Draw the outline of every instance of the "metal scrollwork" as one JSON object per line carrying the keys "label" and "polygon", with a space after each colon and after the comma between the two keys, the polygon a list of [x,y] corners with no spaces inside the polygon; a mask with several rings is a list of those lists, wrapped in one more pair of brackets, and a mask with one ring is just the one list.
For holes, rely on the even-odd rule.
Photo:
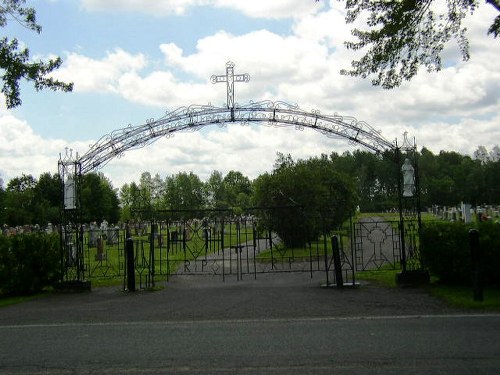
{"label": "metal scrollwork", "polygon": [[163,117],[156,120],[152,118],[148,119],[145,124],[137,126],[129,125],[125,128],[116,130],[102,137],[94,144],[90,146],[88,151],[78,159],[82,166],[82,173],[101,168],[114,157],[122,157],[125,151],[145,147],[161,137],[172,138],[175,132],[184,131],[197,131],[208,125],[216,125],[224,129],[229,123],[239,123],[243,126],[247,126],[254,122],[273,127],[282,127],[291,126],[300,131],[309,128],[313,129],[330,138],[345,138],[351,144],[357,144],[375,152],[381,153],[387,150],[393,150],[396,146],[382,137],[380,131],[375,129],[367,123],[350,116],[341,116],[336,113],[332,115],[322,115],[319,110],[303,111],[297,105],[279,101],[265,100],[231,108],[217,107],[210,105],[192,105],[188,107],[183,106],[169,112]]}

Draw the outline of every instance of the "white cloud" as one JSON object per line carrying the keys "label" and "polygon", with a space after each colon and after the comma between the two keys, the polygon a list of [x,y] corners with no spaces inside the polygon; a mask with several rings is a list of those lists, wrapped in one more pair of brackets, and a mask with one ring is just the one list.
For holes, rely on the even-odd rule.
{"label": "white cloud", "polygon": [[180,15],[185,13],[187,9],[193,6],[198,6],[207,4],[210,0],[126,0],[108,0],[104,1],[100,0],[82,0],[82,5],[84,9],[91,11],[119,11],[140,12],[156,16],[173,15]]}
{"label": "white cloud", "polygon": [[323,3],[317,3],[312,0],[275,0],[271,1],[261,0],[244,1],[238,0],[129,0],[82,0],[82,5],[84,9],[91,11],[117,11],[140,12],[156,16],[183,15],[192,7],[209,6],[232,9],[240,12],[250,17],[261,18],[297,18],[311,13],[315,13],[323,7]]}
{"label": "white cloud", "polygon": [[271,1],[267,0],[254,0],[250,1],[232,0],[214,0],[213,5],[220,7],[225,7],[237,10],[250,17],[263,18],[297,18],[311,13],[315,13],[323,7],[322,3],[317,3],[313,1],[295,0],[275,0]]}
{"label": "white cloud", "polygon": [[[291,33],[285,35],[262,29],[238,35],[223,30],[199,39],[194,50],[167,40],[159,46],[160,56],[152,57],[127,52],[126,44],[100,58],[93,58],[77,53],[70,53],[57,75],[63,80],[75,82],[75,91],[104,92],[123,97],[126,101],[162,109],[198,104],[224,105],[226,90],[223,84],[212,85],[209,80],[212,74],[224,74],[227,60],[235,61],[235,74],[250,73],[251,82],[236,84],[236,101],[241,104],[266,99],[298,103],[303,110],[319,109],[324,114],[352,115],[371,124],[388,140],[401,139],[404,131],[416,137],[419,147],[425,146],[435,152],[445,150],[471,154],[481,144],[490,149],[500,140],[500,101],[500,72],[497,67],[500,56],[500,49],[493,38],[486,36],[484,25],[491,21],[491,9],[483,5],[470,20],[471,58],[470,62],[450,61],[441,72],[431,74],[421,71],[415,79],[398,89],[388,91],[370,86],[370,81],[340,76],[339,69],[348,67],[354,53],[345,50],[342,43],[349,37],[349,27],[344,24],[339,2],[333,0],[328,10],[296,19]],[[226,172],[234,168],[253,178],[272,167],[277,151],[290,153],[297,159],[334,151],[341,152],[353,148],[344,140],[333,140],[311,130],[300,132],[288,128],[248,127],[232,124],[225,129],[207,128],[199,132],[177,134],[173,139],[161,139],[146,148],[128,152],[120,159],[114,160],[102,170],[118,186],[131,180],[138,181],[141,171],[165,175],[191,170],[205,178],[215,169]],[[32,132],[29,124],[8,113],[0,116],[0,175],[5,181],[24,172],[37,176],[42,172],[56,170],[58,153],[67,146],[64,141],[46,139]],[[179,13],[206,1],[155,1],[147,11],[166,12],[168,7],[177,7]],[[87,1],[82,2],[89,9],[118,6],[132,11],[146,3],[140,1]],[[216,5],[238,7],[243,12],[250,12],[250,3],[264,10],[266,3],[226,1]],[[93,141],[86,141],[69,145],[83,155]],[[451,46],[445,52],[445,56],[457,58]],[[285,2],[279,1],[268,6],[284,6]],[[90,134],[91,138],[97,139],[104,134]],[[144,116],[160,117],[148,111]],[[153,60],[161,60],[161,64],[152,64]]]}
{"label": "white cloud", "polygon": [[0,158],[0,177],[6,182],[12,178],[30,174],[37,178],[44,172],[57,173],[57,163],[60,153],[64,151],[65,147],[69,147],[76,150],[83,149],[90,143],[86,142],[77,142],[70,144],[63,140],[59,139],[47,139],[33,132],[32,128],[24,121],[17,118],[9,113],[0,113]]}
{"label": "white cloud", "polygon": [[100,60],[96,60],[80,54],[74,53],[70,53],[65,60],[64,64],[58,71],[53,74],[57,78],[67,82],[74,82],[74,92],[84,91],[82,92],[112,92],[116,93],[118,89],[117,83],[122,75],[127,73],[134,72],[143,69],[146,65],[146,60],[144,55],[140,54],[134,56],[119,48],[112,52],[108,52],[104,58]]}

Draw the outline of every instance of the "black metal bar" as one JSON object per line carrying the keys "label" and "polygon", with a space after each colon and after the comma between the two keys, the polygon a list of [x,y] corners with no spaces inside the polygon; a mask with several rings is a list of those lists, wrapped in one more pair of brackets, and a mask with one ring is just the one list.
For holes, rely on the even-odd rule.
{"label": "black metal bar", "polygon": [[156,229],[156,225],[157,225],[153,219],[151,222],[150,247],[150,264],[149,268],[151,284],[154,288],[155,284],[155,237],[158,231]]}
{"label": "black metal bar", "polygon": [[129,292],[135,292],[136,288],[135,281],[135,274],[134,251],[134,244],[132,238],[128,238],[126,241],[126,245],[125,249],[127,269],[127,288]]}
{"label": "black metal bar", "polygon": [[469,240],[471,256],[472,269],[473,291],[473,297],[474,301],[484,301],[481,268],[481,251],[479,241],[479,231],[476,229],[470,229],[469,232]]}
{"label": "black metal bar", "polygon": [[327,243],[326,234],[323,235],[324,254],[325,269],[326,275],[326,284],[328,287],[329,283],[329,264],[328,260]]}
{"label": "black metal bar", "polygon": [[333,254],[334,266],[336,285],[338,288],[342,288],[344,285],[343,281],[342,268],[341,260],[340,256],[339,241],[337,236],[333,236],[332,239],[332,248]]}
{"label": "black metal bar", "polygon": [[[354,286],[356,282],[356,278],[355,274],[356,272],[355,257],[355,248],[351,248],[351,259],[352,265],[351,263],[352,275],[352,282]],[[354,242],[352,239],[353,227],[352,216],[350,216],[349,221],[351,236],[351,243],[355,243]]]}
{"label": "black metal bar", "polygon": [[395,148],[396,169],[396,173],[398,184],[398,194],[399,216],[400,221],[399,224],[400,235],[401,253],[401,259],[402,273],[406,272],[406,253],[405,234],[405,230],[403,212],[403,202],[401,177],[400,173],[401,163],[401,152],[400,148]]}
{"label": "black metal bar", "polygon": [[222,274],[223,282],[225,282],[225,254],[224,249],[225,251],[224,244],[224,234],[225,230],[224,225],[225,225],[224,220],[225,219],[221,218],[221,229],[220,233],[221,239],[221,244],[220,244],[222,252]]}

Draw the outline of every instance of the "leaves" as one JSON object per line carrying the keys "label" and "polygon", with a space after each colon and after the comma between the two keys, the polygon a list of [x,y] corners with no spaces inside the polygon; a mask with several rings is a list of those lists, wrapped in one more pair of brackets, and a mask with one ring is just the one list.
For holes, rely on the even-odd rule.
{"label": "leaves", "polygon": [[[352,34],[356,40],[344,42],[347,48],[355,51],[367,49],[366,53],[358,60],[352,61],[350,69],[342,69],[340,74],[364,78],[372,77],[372,84],[387,89],[395,88],[401,85],[403,81],[412,79],[418,72],[420,67],[424,67],[429,71],[441,71],[442,63],[441,54],[446,44],[452,39],[456,40],[464,61],[469,60],[469,44],[466,34],[466,29],[461,25],[464,18],[475,10],[478,2],[474,0],[446,0],[446,10],[441,10],[437,1],[429,0],[374,1],[347,0],[345,6],[347,11],[346,18],[346,23],[354,23],[361,20],[365,15],[366,29],[354,28]],[[496,37],[500,29],[500,19],[498,16],[488,32]],[[492,3],[499,3],[494,1],[488,1]]]}
{"label": "leaves", "polygon": [[[50,77],[50,73],[57,69],[61,66],[62,62],[61,58],[50,59],[47,61],[40,61],[36,62],[30,61],[30,56],[28,48],[20,48],[17,38],[9,39],[5,37],[0,40],[0,70],[3,83],[1,91],[4,94],[7,108],[13,108],[22,104],[20,93],[20,80],[23,79],[33,83],[34,88],[39,91],[45,88],[67,92],[72,91],[73,87],[73,83],[65,83]],[[39,33],[41,32],[41,26],[36,23],[36,14],[34,8],[24,8],[25,0],[2,0],[0,3],[0,26],[2,27],[6,25],[10,17],[25,27]]]}

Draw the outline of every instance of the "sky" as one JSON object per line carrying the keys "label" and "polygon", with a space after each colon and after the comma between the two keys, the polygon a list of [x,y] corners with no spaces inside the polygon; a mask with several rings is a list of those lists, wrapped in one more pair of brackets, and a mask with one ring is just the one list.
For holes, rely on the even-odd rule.
{"label": "sky", "polygon": [[[350,25],[345,24],[343,2],[302,0],[27,0],[35,8],[42,31],[39,35],[13,22],[1,30],[7,37],[15,37],[28,47],[34,60],[60,56],[64,62],[54,77],[74,84],[73,93],[35,91],[31,84],[21,84],[22,106],[8,111],[2,99],[0,106],[0,174],[4,187],[10,179],[29,173],[37,178],[44,172],[56,173],[59,157],[69,149],[82,156],[102,137],[118,129],[145,124],[150,119],[157,119],[180,107],[194,105],[225,106],[226,90],[223,84],[211,84],[210,76],[225,74],[226,61],[234,61],[236,74],[249,73],[250,82],[235,84],[235,101],[240,105],[263,100],[282,101],[297,105],[304,111],[318,110],[323,114],[352,116],[371,125],[387,140],[402,142],[404,132],[416,140],[418,149],[425,147],[437,154],[442,150],[471,155],[481,145],[490,150],[500,142],[500,41],[486,34],[497,12],[482,1],[474,14],[466,18],[471,58],[464,63],[455,44],[447,46],[443,54],[443,70],[429,74],[423,67],[414,79],[393,91],[372,86],[369,80],[343,76],[339,72],[350,67],[350,62],[361,55],[344,47],[344,41],[351,40]],[[138,182],[142,173],[159,174],[162,178],[181,172],[194,172],[204,181],[215,169],[225,174],[233,169],[252,179],[272,169],[278,152],[289,154],[295,159],[303,159],[333,152],[354,151],[359,148],[342,139],[332,139],[310,129],[274,128],[260,125],[246,126],[236,123],[225,127],[211,126],[196,132],[177,133],[171,138],[162,138],[142,149],[125,152],[120,158],[115,158],[100,170],[117,189],[126,183]]]}

